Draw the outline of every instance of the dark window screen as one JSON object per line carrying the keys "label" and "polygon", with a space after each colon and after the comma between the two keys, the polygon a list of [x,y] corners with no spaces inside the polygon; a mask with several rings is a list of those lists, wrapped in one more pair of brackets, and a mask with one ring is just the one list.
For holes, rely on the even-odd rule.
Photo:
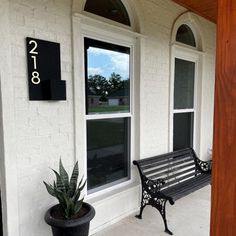
{"label": "dark window screen", "polygon": [[194,113],[190,112],[192,113],[178,113],[174,114],[174,119],[173,146],[174,151],[177,150],[189,147],[193,147],[193,137],[194,117]]}
{"label": "dark window screen", "polygon": [[180,59],[176,58],[175,61],[175,70],[174,91],[174,109],[189,109],[193,108],[194,104],[194,87],[195,67],[195,63],[193,62]]}
{"label": "dark window screen", "polygon": [[118,181],[122,182],[122,180],[129,179],[129,165],[130,167],[129,158],[129,146],[130,118],[114,118],[110,119],[88,120],[87,123],[87,172],[88,190],[100,188],[104,188],[104,186],[108,185]]}
{"label": "dark window screen", "polygon": [[120,23],[126,25],[130,26],[130,20],[127,12],[123,4],[120,0],[87,0],[85,6],[84,10],[91,13],[101,16]]}

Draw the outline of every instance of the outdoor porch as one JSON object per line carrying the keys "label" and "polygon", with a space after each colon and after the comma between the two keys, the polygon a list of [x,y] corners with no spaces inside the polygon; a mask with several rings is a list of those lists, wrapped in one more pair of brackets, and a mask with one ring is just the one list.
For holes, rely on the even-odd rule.
{"label": "outdoor porch", "polygon": [[[0,35],[1,116],[0,135],[0,181],[2,205],[3,236],[51,236],[50,228],[44,223],[44,215],[47,209],[57,202],[49,198],[42,180],[48,181],[52,179],[48,167],[57,169],[59,157],[70,172],[75,162],[79,162],[80,172],[93,184],[85,186],[85,200],[93,205],[96,210],[96,216],[91,224],[91,236],[151,236],[166,235],[160,213],[154,208],[146,207],[141,221],[134,217],[140,201],[140,188],[137,170],[131,164],[133,160],[140,160],[172,151],[177,141],[186,136],[187,147],[194,147],[202,160],[209,160],[209,151],[213,150],[212,192],[210,185],[177,201],[174,206],[167,205],[167,219],[170,228],[176,236],[236,236],[236,208],[235,204],[236,192],[235,158],[236,150],[236,77],[236,32],[236,0],[116,0],[121,3],[123,15],[114,19],[102,14],[104,8],[103,4],[86,6],[87,0],[23,0],[3,0],[0,9],[0,32],[5,32]],[[61,78],[66,84],[67,100],[48,100],[30,101],[28,84],[38,85],[43,77],[36,70],[32,74],[27,72],[27,59],[31,58],[35,70],[36,66],[36,56],[26,53],[25,46],[27,38],[40,40],[60,45]],[[108,62],[114,62],[114,55],[125,56],[126,60],[119,59],[118,68],[125,64],[124,78],[119,89],[123,90],[123,98],[114,89],[114,84],[108,83],[114,74],[109,71],[112,66],[89,65],[89,61],[99,55],[95,62],[100,63],[102,57],[108,57]],[[183,101],[175,98],[175,94],[183,95],[181,83],[177,83],[184,76],[180,73],[190,74],[190,84],[184,104],[177,105]],[[95,72],[105,76],[104,89],[96,85],[92,88],[88,82],[92,71],[96,79]],[[190,39],[186,44],[185,39],[177,37],[186,32],[190,32]],[[101,102],[94,92],[94,88],[100,90]],[[119,9],[113,8],[109,12],[116,15]],[[38,55],[38,51],[33,48],[29,53]],[[179,123],[187,125],[184,130]],[[108,110],[93,110],[97,107]],[[94,12],[95,7],[102,11]],[[113,141],[110,136],[118,138]],[[109,57],[106,50],[111,52]],[[117,70],[117,75],[122,74]]]}
{"label": "outdoor porch", "polygon": [[[171,206],[167,203],[167,214],[169,226],[173,233],[177,236],[208,236],[210,228],[210,197],[211,187],[207,186],[177,201],[176,201],[175,205]],[[142,221],[136,218],[132,215],[96,234],[92,234],[95,236],[121,236],[129,236],[133,235],[138,236],[164,236],[168,235],[164,231],[164,227],[163,222],[159,213],[156,209],[149,206],[147,206],[144,211]]]}

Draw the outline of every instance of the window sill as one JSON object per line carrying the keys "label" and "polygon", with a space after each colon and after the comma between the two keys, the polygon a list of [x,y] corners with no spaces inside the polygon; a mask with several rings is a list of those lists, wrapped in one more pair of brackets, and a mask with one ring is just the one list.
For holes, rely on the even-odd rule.
{"label": "window sill", "polygon": [[99,202],[101,203],[110,199],[117,197],[117,195],[122,193],[123,192],[131,190],[134,188],[139,187],[140,183],[136,181],[137,182],[133,182],[129,181],[128,182],[121,184],[124,186],[118,186],[114,189],[109,191],[109,189],[108,188],[106,192],[102,192],[101,195],[98,191],[95,196],[94,194],[93,194],[86,196],[85,200],[91,204]]}

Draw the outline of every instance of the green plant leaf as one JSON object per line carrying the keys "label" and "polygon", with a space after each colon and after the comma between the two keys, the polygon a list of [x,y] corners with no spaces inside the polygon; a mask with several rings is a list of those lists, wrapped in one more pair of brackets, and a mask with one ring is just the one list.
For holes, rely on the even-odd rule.
{"label": "green plant leaf", "polygon": [[78,200],[81,194],[81,192],[79,188],[76,190],[75,196],[74,194],[73,198],[73,202],[76,203]]}
{"label": "green plant leaf", "polygon": [[55,172],[56,178],[56,187],[60,190],[64,192],[65,192],[65,187],[60,175],[59,174],[57,171],[53,170],[54,174]]}
{"label": "green plant leaf", "polygon": [[78,177],[79,174],[78,161],[77,161],[74,167],[71,178],[70,180],[68,193],[69,197],[72,197],[75,193],[77,185]]}
{"label": "green plant leaf", "polygon": [[78,186],[78,187],[73,198],[73,201],[76,202],[77,202],[81,194],[81,192],[85,186],[87,181],[84,181],[83,185],[81,186],[83,179],[84,178],[82,178],[79,185]]}
{"label": "green plant leaf", "polygon": [[84,199],[83,197],[81,200],[76,202],[75,207],[75,214],[77,214],[80,210],[82,206]]}
{"label": "green plant leaf", "polygon": [[61,191],[57,189],[55,189],[55,193],[56,197],[58,200],[63,209],[66,209],[67,205],[64,197],[64,193]]}
{"label": "green plant leaf", "polygon": [[69,182],[69,177],[63,165],[61,160],[60,159],[59,166],[59,174],[57,171],[53,170],[56,176],[56,180],[55,182],[54,180],[52,185],[48,184],[45,182],[44,183],[49,194],[55,197],[59,202],[59,203],[63,209],[64,213],[64,217],[67,219],[71,218],[78,213],[82,206],[84,198],[80,200],[79,199],[81,196],[81,192],[84,188],[86,184],[86,181],[84,181],[84,177],[82,177],[78,185],[79,170],[78,163],[77,161],[74,167],[70,180]]}
{"label": "green plant leaf", "polygon": [[75,207],[73,201],[69,198],[67,197],[69,196],[64,195],[64,198],[66,203],[65,216],[68,220],[70,218],[74,215],[74,211]]}
{"label": "green plant leaf", "polygon": [[65,190],[68,191],[69,187],[69,178],[68,174],[65,169],[62,163],[61,159],[60,158],[59,167],[59,171],[61,179],[65,187]]}
{"label": "green plant leaf", "polygon": [[44,183],[49,194],[55,197],[55,195],[56,197],[55,192],[52,186],[43,181],[43,183]]}
{"label": "green plant leaf", "polygon": [[81,187],[79,184],[79,188],[81,192],[84,188],[87,182],[86,179]]}
{"label": "green plant leaf", "polygon": [[78,185],[80,188],[80,186],[82,183],[84,176],[85,175],[83,175]]}

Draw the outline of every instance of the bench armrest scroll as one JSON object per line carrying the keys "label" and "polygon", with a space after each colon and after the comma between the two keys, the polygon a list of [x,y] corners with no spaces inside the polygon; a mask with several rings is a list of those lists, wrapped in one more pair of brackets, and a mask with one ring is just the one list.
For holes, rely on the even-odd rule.
{"label": "bench armrest scroll", "polygon": [[144,178],[144,182],[147,188],[151,191],[160,191],[162,185],[166,184],[165,183],[164,179],[160,179],[152,180],[148,178],[145,175]]}
{"label": "bench armrest scroll", "polygon": [[212,165],[212,160],[207,161],[203,161],[196,157],[195,156],[196,162],[201,171],[205,173],[211,173]]}

